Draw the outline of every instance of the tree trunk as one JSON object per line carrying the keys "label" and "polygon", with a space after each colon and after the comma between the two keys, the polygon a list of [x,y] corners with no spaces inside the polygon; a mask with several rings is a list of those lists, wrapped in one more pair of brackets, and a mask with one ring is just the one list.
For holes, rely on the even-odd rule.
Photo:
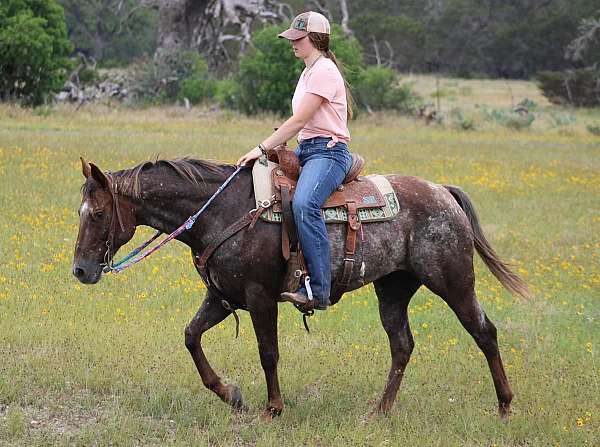
{"label": "tree trunk", "polygon": [[250,41],[252,27],[256,20],[263,22],[279,22],[284,12],[279,3],[272,0],[157,0],[159,12],[158,38],[155,62],[160,66],[168,65],[169,56],[183,50],[197,50],[204,56],[212,70],[221,73],[230,69],[234,62],[237,52],[244,51]]}

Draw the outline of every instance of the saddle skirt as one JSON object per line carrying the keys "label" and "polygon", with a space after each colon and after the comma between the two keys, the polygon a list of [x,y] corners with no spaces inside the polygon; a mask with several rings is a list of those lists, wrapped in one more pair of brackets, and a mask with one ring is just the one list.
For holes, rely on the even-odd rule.
{"label": "saddle skirt", "polygon": [[[366,176],[360,176],[355,180],[340,186],[327,200],[322,208],[322,214],[326,223],[335,223],[348,222],[348,212],[347,203],[351,201],[355,204],[359,220],[363,223],[382,221],[391,219],[398,214],[400,207],[396,194],[388,180],[382,175],[373,174]],[[296,179],[286,174],[279,164],[262,157],[255,162],[252,170],[256,207],[268,208],[260,215],[261,220],[280,224],[283,220],[281,201],[281,185],[289,187],[291,199],[295,190]]]}

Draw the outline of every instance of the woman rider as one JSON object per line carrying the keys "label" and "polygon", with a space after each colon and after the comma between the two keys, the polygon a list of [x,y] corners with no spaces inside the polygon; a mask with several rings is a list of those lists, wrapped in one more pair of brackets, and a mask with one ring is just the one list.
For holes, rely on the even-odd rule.
{"label": "woman rider", "polygon": [[293,200],[293,212],[300,241],[310,277],[310,283],[314,299],[310,301],[303,285],[299,290],[281,293],[281,299],[298,305],[304,310],[316,309],[325,310],[329,304],[331,281],[330,251],[326,226],[321,213],[321,207],[334,190],[340,185],[351,167],[352,161],[347,145],[350,139],[346,121],[352,117],[352,100],[338,63],[329,46],[330,24],[324,16],[315,12],[305,12],[295,17],[290,28],[278,36],[291,42],[295,56],[304,60],[306,66],[299,79],[292,101],[293,115],[270,136],[239,159],[237,165],[248,165],[266,151],[286,142],[298,133],[299,144],[295,151],[299,158],[302,168]]}

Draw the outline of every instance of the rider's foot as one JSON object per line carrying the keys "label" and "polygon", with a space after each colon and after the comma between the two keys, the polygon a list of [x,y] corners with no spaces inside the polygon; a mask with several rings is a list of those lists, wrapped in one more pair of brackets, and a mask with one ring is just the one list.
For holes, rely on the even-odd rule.
{"label": "rider's foot", "polygon": [[307,295],[303,293],[302,288],[296,292],[285,292],[280,294],[281,301],[293,303],[297,307],[304,312],[308,312],[312,310],[327,310],[327,304],[322,304],[317,298],[309,299]]}

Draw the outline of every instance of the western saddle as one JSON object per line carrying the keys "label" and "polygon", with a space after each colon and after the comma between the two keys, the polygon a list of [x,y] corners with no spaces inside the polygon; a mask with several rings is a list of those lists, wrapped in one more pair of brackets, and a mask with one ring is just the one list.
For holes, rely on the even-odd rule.
{"label": "western saddle", "polygon": [[[279,165],[271,171],[271,180],[273,187],[274,198],[273,211],[282,213],[282,252],[287,264],[286,278],[284,282],[284,291],[295,291],[299,286],[303,276],[307,273],[298,238],[292,212],[292,201],[301,169],[299,160],[295,153],[283,146],[267,151],[267,159]],[[359,176],[365,162],[359,154],[352,154],[352,166],[343,183],[327,200],[322,208],[329,208],[346,207],[348,219],[343,272],[341,277],[338,281],[339,286],[343,287],[349,284],[354,269],[356,248],[356,236],[361,227],[361,222],[358,215],[358,210],[365,208],[383,207],[386,203],[384,198],[378,189],[369,179]]]}

